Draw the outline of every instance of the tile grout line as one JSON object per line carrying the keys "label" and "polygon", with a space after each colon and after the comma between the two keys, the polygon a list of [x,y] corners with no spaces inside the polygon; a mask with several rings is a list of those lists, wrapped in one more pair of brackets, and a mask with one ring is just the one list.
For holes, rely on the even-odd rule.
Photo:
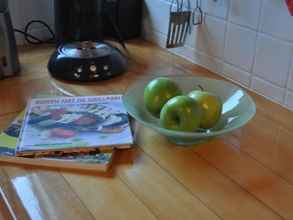
{"label": "tile grout line", "polygon": [[[286,106],[284,102],[279,102],[268,96],[264,95],[248,86],[244,85],[240,82],[236,80],[226,76],[225,74],[221,74],[212,70],[206,66],[199,63],[192,59],[177,53],[173,53],[169,51],[165,51],[177,56],[178,56],[182,58],[187,61],[205,68],[212,72],[229,80],[235,83],[244,87],[251,92],[252,92],[259,95],[272,102],[290,111],[293,111],[287,106]],[[229,62],[221,60],[216,58],[218,61],[216,62],[221,62],[222,64],[226,64],[230,65],[235,68],[240,70],[246,72],[251,75],[252,74],[248,72],[239,67],[229,63]],[[265,79],[260,76],[256,76],[260,79],[271,85],[280,89],[285,89]],[[199,52],[193,48],[189,48],[191,49],[196,53],[200,55],[203,53]],[[214,57],[203,54],[203,55],[208,57],[210,59],[214,59]],[[164,35],[164,34],[155,30],[151,30],[162,35]],[[151,41],[152,43],[157,44],[156,42]],[[163,48],[162,48],[163,50],[165,49]]]}
{"label": "tile grout line", "polygon": [[[262,0],[262,1],[259,14],[258,17],[259,17],[259,21],[257,27],[258,25],[257,29],[253,28],[250,27],[245,25],[234,22],[229,20],[229,13],[231,5],[230,7],[229,5],[228,16],[227,14],[227,19],[224,18],[219,16],[216,16],[212,14],[205,12],[205,13],[207,16],[215,18],[220,20],[225,21],[232,24],[232,25],[239,26],[242,28],[261,34],[267,35],[273,39],[278,41],[282,41],[289,44],[293,45],[293,40],[287,40],[283,38],[279,37],[267,32],[264,32],[260,30],[261,24],[261,16],[263,15],[262,10],[263,12],[262,8],[264,4],[264,0]],[[169,1],[164,1],[167,2]],[[160,30],[155,30],[158,31]]]}
{"label": "tile grout line", "polygon": [[[284,105],[287,106],[286,100],[287,98],[287,94],[289,94],[290,90],[289,86],[291,81],[293,81],[293,46],[291,46],[291,57],[289,71],[287,78],[286,91],[285,89],[284,100]],[[289,106],[288,107],[289,109]]]}
{"label": "tile grout line", "polygon": [[248,83],[249,88],[253,89],[252,86],[253,77],[256,75],[257,76],[254,71],[254,70],[256,63],[257,57],[256,59],[257,55],[257,48],[258,48],[257,44],[259,37],[259,33],[257,29],[256,32],[256,37],[255,42],[254,55],[252,64],[251,69],[249,80],[249,85]]}
{"label": "tile grout line", "polygon": [[[239,66],[229,62],[224,59],[220,59],[219,57],[206,54],[201,50],[197,50],[194,48],[189,46],[185,47],[191,50],[200,56],[205,56],[209,59],[224,64],[224,65],[227,64],[241,71],[248,73],[250,76],[250,78],[255,77],[259,78],[264,81],[270,84],[275,87],[277,87],[281,89],[287,89],[284,87],[282,87],[278,85],[270,80],[264,78],[263,76],[256,75],[255,76],[253,71],[250,72],[242,67]],[[196,62],[190,58],[188,58],[185,56],[184,56],[177,52],[168,51],[166,51],[181,57],[182,57],[190,62],[194,63],[198,65],[203,66],[203,65],[197,62]],[[152,31],[156,32],[164,37],[164,33],[160,32],[156,30],[152,29]],[[249,85],[248,84],[248,88],[252,90],[253,92],[257,92]],[[216,74],[221,75],[225,73],[219,74],[221,73],[219,73]],[[254,56],[254,61],[256,58],[256,56]],[[225,41],[225,46],[226,44],[226,39]],[[257,33],[261,34],[260,32]],[[264,96],[267,98],[269,97]],[[166,48],[161,48],[164,49]]]}
{"label": "tile grout line", "polygon": [[230,19],[226,19],[210,14],[207,13],[208,16],[217,18],[218,19],[222,19],[220,20],[226,21],[232,24],[233,25],[238,26],[244,29],[250,30],[250,31],[259,33],[264,35],[268,35],[271,38],[278,41],[282,41],[289,44],[293,45],[293,40],[289,40],[279,37],[267,32],[263,32],[261,29],[261,18],[263,14],[262,11],[263,11],[262,8],[264,4],[263,0],[262,0],[260,9],[258,17],[259,21],[257,26],[256,28],[252,28],[246,25],[231,21]]}

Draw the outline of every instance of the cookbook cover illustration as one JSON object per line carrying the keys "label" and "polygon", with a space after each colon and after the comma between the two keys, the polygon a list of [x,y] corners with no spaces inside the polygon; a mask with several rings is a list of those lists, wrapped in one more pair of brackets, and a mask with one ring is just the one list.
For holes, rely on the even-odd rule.
{"label": "cookbook cover illustration", "polygon": [[[104,165],[103,169],[107,169],[111,161],[113,156],[113,152],[109,151],[105,152],[102,152],[98,149],[90,151],[92,152],[81,154],[83,153],[78,153],[64,154],[60,153],[59,155],[52,155],[51,157],[47,157],[29,158],[24,160],[20,158],[15,157],[15,150],[23,120],[24,114],[25,113],[21,113],[10,125],[10,126],[3,131],[0,135],[0,162],[2,161],[6,162],[9,161],[13,163],[23,164],[30,165],[28,164],[35,165],[42,165],[46,160],[54,162],[54,165],[62,167],[66,164],[70,165],[70,163],[76,163],[81,165],[83,164]],[[61,165],[61,161],[63,164]]]}
{"label": "cookbook cover illustration", "polygon": [[23,120],[24,114],[24,112],[22,112],[19,116],[15,118],[15,119],[4,131],[0,133],[0,156],[15,156],[15,150],[17,143]]}
{"label": "cookbook cover illustration", "polygon": [[26,113],[17,150],[18,153],[25,152],[34,152],[49,150],[56,150],[80,148],[95,148],[101,146],[109,146],[130,145],[133,141],[127,113],[123,105],[122,99],[122,95],[111,95],[107,96],[68,97],[32,99]]}

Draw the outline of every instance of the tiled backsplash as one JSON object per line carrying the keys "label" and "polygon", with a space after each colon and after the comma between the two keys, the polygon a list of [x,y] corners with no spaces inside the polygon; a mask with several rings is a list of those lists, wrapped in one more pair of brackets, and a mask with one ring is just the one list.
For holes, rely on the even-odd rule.
{"label": "tiled backsplash", "polygon": [[[42,20],[46,22],[52,27],[54,21],[53,10],[53,0],[8,0],[13,24],[15,28],[23,30],[25,26],[29,21],[34,20]],[[42,26],[37,25],[33,25],[31,30],[30,28],[30,32],[37,36],[46,39],[49,35],[47,30]],[[24,39],[22,35],[17,33],[16,36],[18,44],[24,44]]]}
{"label": "tiled backsplash", "polygon": [[[204,22],[200,27],[192,27],[192,32],[188,37],[186,47],[169,50],[193,62],[203,66],[219,74],[229,78],[283,105],[292,110],[293,110],[293,17],[290,16],[285,4],[285,0],[201,0],[202,7],[205,13]],[[146,38],[155,42],[164,48],[168,26],[169,14],[169,2],[166,0],[145,0],[144,25],[144,30]]]}

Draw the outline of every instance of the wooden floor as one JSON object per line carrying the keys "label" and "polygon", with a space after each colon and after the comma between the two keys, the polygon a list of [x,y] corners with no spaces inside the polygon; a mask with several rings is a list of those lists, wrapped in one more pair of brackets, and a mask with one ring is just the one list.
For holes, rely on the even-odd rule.
{"label": "wooden floor", "polygon": [[[257,115],[243,128],[198,147],[184,148],[177,147],[155,132],[136,123],[135,129],[136,147],[130,150],[119,151],[115,157],[113,166],[110,172],[105,174],[87,174],[53,170],[42,170],[30,168],[22,168],[0,163],[0,219],[83,219],[129,219],[200,220],[250,220],[293,219],[293,113],[257,95],[250,93],[257,105]],[[167,53],[151,44],[137,40],[129,44],[131,58],[129,72],[125,75],[112,80],[95,84],[77,84],[71,85],[53,80],[47,75],[46,64],[53,50],[50,46],[23,49],[21,53],[22,72],[21,76],[0,81],[0,129],[5,128],[18,113],[25,108],[27,100],[34,95],[41,92],[55,92],[57,88],[76,94],[101,94],[125,91],[132,82],[149,75],[176,74],[181,71],[192,74],[216,78],[221,78],[202,68]]]}

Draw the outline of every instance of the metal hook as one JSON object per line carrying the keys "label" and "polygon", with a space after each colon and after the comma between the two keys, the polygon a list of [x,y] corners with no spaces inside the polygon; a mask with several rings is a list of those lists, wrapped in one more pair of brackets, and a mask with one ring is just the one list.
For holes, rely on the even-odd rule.
{"label": "metal hook", "polygon": [[[175,3],[175,0],[172,0],[171,4],[170,5],[170,12],[174,11],[173,10],[173,7]],[[179,0],[176,0],[177,11],[178,13],[180,9],[179,6]]]}
{"label": "metal hook", "polygon": [[184,0],[181,0],[180,7],[180,11],[183,11],[184,4]]}
{"label": "metal hook", "polygon": [[[203,20],[203,12],[202,10],[199,2],[201,1],[197,0],[196,1],[196,7],[193,11],[192,16],[192,21],[193,25],[196,25],[194,26],[201,24],[202,24]],[[197,11],[200,15],[199,19],[200,20],[196,19],[196,15]]]}

